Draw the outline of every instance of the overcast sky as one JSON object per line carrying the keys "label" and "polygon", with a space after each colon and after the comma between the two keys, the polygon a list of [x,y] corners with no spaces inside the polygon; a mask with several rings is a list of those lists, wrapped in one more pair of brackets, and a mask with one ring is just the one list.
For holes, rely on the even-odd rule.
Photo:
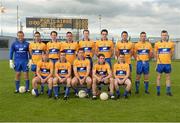
{"label": "overcast sky", "polygon": [[[16,33],[16,11],[17,1],[19,1],[19,11],[20,19],[25,27],[25,18],[34,16],[39,17],[57,17],[62,18],[68,17],[68,18],[72,17],[76,17],[87,18],[89,21],[89,28],[92,33],[99,33],[99,19],[98,15],[102,14],[102,28],[108,29],[111,34],[116,35],[120,35],[120,32],[124,30],[128,31],[130,35],[134,37],[138,37],[139,33],[142,31],[146,31],[149,36],[159,36],[162,29],[168,30],[172,38],[176,37],[180,37],[180,0],[2,0],[3,6],[7,9],[3,15],[3,28],[4,32],[11,32]],[[24,28],[24,32],[31,32],[31,30]]]}

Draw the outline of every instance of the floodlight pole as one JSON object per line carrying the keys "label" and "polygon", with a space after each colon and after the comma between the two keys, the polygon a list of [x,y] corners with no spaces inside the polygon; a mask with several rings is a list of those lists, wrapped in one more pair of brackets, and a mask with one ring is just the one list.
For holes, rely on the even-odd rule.
{"label": "floodlight pole", "polygon": [[17,0],[17,33],[19,30],[19,0]]}
{"label": "floodlight pole", "polygon": [[3,36],[3,13],[5,13],[5,8],[2,3],[2,0],[1,1],[0,9],[1,17],[1,36]]}
{"label": "floodlight pole", "polygon": [[99,28],[101,32],[101,20],[102,18],[100,13],[99,18]]}

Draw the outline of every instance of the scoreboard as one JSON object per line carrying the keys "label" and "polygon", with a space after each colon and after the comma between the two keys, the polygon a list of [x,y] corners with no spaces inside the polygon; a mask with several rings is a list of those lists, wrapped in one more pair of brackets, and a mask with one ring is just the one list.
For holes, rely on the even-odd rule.
{"label": "scoreboard", "polygon": [[52,18],[28,18],[30,17],[26,18],[26,27],[29,28],[65,28],[80,29],[88,29],[88,19],[68,19]]}

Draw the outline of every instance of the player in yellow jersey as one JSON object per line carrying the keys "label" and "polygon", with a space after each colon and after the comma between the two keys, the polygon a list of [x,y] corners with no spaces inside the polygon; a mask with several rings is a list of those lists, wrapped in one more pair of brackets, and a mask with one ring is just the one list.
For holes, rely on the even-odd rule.
{"label": "player in yellow jersey", "polygon": [[57,35],[58,35],[56,31],[52,31],[50,35],[52,40],[47,43],[47,53],[49,54],[49,58],[53,63],[54,64],[58,61],[59,57],[59,53],[61,48],[61,43],[57,41]]}
{"label": "player in yellow jersey", "polygon": [[146,34],[145,32],[141,32],[140,35],[140,40],[139,42],[135,44],[134,53],[135,58],[137,62],[136,65],[136,77],[135,86],[136,90],[135,93],[138,94],[139,92],[140,79],[142,74],[144,75],[144,81],[145,93],[148,94],[149,94],[148,88],[149,86],[149,61],[153,56],[153,52],[151,43],[146,40],[147,38],[146,39]]}
{"label": "player in yellow jersey", "polygon": [[48,86],[48,97],[51,98],[52,96],[52,92],[53,76],[52,78],[53,74],[53,64],[50,60],[49,62],[48,55],[49,54],[43,54],[42,56],[42,60],[37,63],[37,69],[36,74],[38,75],[34,78],[33,78],[32,82],[32,86],[35,92],[36,96],[38,96],[39,95],[38,90],[38,84],[46,84],[47,82]]}
{"label": "player in yellow jersey", "polygon": [[131,80],[132,65],[131,64],[131,58],[133,54],[133,43],[129,41],[128,40],[128,32],[124,31],[121,33],[121,36],[122,40],[117,42],[117,43],[115,51],[116,53],[116,57],[118,57],[120,53],[121,54],[125,54],[125,61],[128,65],[129,63],[130,69],[130,74],[129,75],[131,76],[129,76]]}
{"label": "player in yellow jersey", "polygon": [[66,53],[66,60],[71,63],[71,66],[76,58],[76,55],[78,48],[79,47],[77,42],[73,41],[73,36],[72,32],[67,32],[66,35],[66,39],[67,37],[66,42],[64,42],[62,43],[61,52],[63,49]]}
{"label": "player in yellow jersey", "polygon": [[119,55],[118,58],[118,62],[114,64],[113,70],[114,78],[115,76],[114,82],[116,93],[118,99],[120,96],[120,91],[119,86],[125,85],[125,91],[123,96],[126,98],[128,98],[128,94],[131,90],[131,86],[132,86],[130,78],[129,80],[130,69],[129,64],[125,62],[125,53],[124,55],[123,53]]}
{"label": "player in yellow jersey", "polygon": [[98,54],[104,54],[105,56],[105,60],[108,64],[109,62],[110,67],[112,66],[111,62],[111,58],[113,55],[114,49],[114,45],[113,41],[109,40],[108,41],[107,34],[108,36],[108,31],[105,29],[104,28],[101,32],[101,37],[102,35],[101,40],[96,41],[95,48],[96,55],[98,56]]}
{"label": "player in yellow jersey", "polygon": [[34,35],[34,42],[31,42],[29,46],[29,51],[32,57],[32,61],[31,70],[32,72],[36,73],[37,63],[42,60],[42,54],[46,53],[46,45],[42,42],[41,41],[41,36],[39,32],[35,32]]}
{"label": "player in yellow jersey", "polygon": [[98,57],[98,61],[95,65],[94,63],[93,70],[93,82],[92,87],[93,95],[92,99],[97,99],[97,92],[96,94],[97,85],[104,84],[108,84],[110,89],[110,97],[111,99],[115,99],[114,92],[114,81],[112,76],[112,72],[110,66],[106,61],[105,63],[105,58],[104,54],[99,54]]}
{"label": "player in yellow jersey", "polygon": [[78,56],[76,60],[74,61],[73,66],[74,73],[75,75],[73,79],[72,80],[71,86],[72,84],[72,86],[75,90],[76,97],[78,95],[78,91],[77,87],[80,86],[80,87],[84,85],[88,86],[87,87],[85,91],[86,91],[87,95],[87,97],[90,93],[91,92],[92,80],[90,77],[90,61],[84,57],[84,50],[85,49],[81,48],[78,50],[78,54],[77,54]]}
{"label": "player in yellow jersey", "polygon": [[55,99],[58,99],[59,98],[58,91],[59,91],[58,88],[58,84],[65,84],[66,88],[65,91],[64,100],[66,100],[68,98],[71,84],[71,65],[68,61],[67,63],[65,51],[61,51],[60,54],[60,59],[57,63],[56,61],[55,68],[55,76],[53,80],[53,84],[54,92]]}
{"label": "player in yellow jersey", "polygon": [[92,71],[93,61],[92,59],[94,54],[95,45],[94,41],[90,40],[89,35],[89,30],[84,30],[83,32],[83,36],[84,36],[82,40],[80,41],[79,42],[79,48],[83,48],[85,53],[85,57],[89,59],[90,60],[91,68]]}
{"label": "player in yellow jersey", "polygon": [[171,89],[171,82],[170,78],[171,68],[171,60],[174,53],[174,43],[171,41],[169,41],[169,36],[167,31],[165,30],[164,29],[161,33],[161,41],[156,42],[155,45],[155,49],[154,47],[155,53],[155,57],[157,61],[157,66],[156,70],[158,74],[157,77],[157,95],[160,96],[160,82],[162,74],[163,73],[165,73],[166,77],[166,93],[168,96],[172,96]]}

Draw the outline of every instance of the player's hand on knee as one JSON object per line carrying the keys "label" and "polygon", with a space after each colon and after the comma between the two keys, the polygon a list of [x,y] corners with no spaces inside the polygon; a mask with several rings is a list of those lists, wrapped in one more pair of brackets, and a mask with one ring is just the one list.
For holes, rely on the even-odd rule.
{"label": "player's hand on knee", "polygon": [[14,69],[15,66],[12,60],[10,60],[9,63],[9,67],[12,69]]}

